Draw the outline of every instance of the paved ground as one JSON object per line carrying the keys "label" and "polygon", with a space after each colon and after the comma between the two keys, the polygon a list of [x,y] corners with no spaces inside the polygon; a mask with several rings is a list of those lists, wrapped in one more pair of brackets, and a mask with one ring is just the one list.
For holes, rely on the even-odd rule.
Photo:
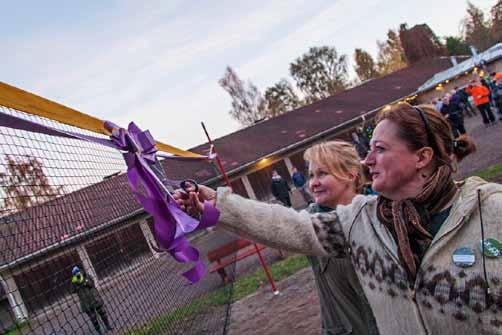
{"label": "paved ground", "polygon": [[[233,304],[232,308],[231,321],[229,335],[245,335],[249,334],[272,335],[297,335],[320,334],[320,323],[318,299],[310,268],[307,268],[277,284],[283,295],[277,297],[272,295],[267,288],[262,288],[255,294]],[[482,169],[493,164],[502,162],[502,121],[493,127],[485,128],[478,118],[466,119],[466,126],[479,147],[477,153],[467,157],[459,166],[459,178],[467,176],[477,170]]]}
{"label": "paved ground", "polygon": [[[180,274],[191,267],[176,263],[170,256],[164,255],[158,259],[148,257],[125,271],[105,280],[100,290],[105,302],[109,317],[115,329],[108,335],[125,334],[157,316],[165,314],[179,306],[186,305],[198,298],[223,286],[220,277],[215,273],[206,275],[202,281],[195,285],[190,285]],[[72,334],[94,334],[93,328],[86,315],[81,312],[77,298],[73,295],[53,306],[37,312],[38,316],[32,320],[29,327],[23,330],[23,334],[49,335]],[[227,310],[225,306],[191,317],[185,321],[176,321],[164,329],[163,334],[222,334]],[[197,240],[196,244],[200,251],[205,254],[226,239],[231,240],[235,238],[217,231],[213,231],[206,234]],[[242,276],[259,268],[260,264],[257,257],[253,256],[240,261],[241,266],[237,270],[237,277]],[[267,263],[271,263],[279,258],[279,253],[275,250],[267,248],[262,253]],[[229,273],[236,270],[229,267]]]}

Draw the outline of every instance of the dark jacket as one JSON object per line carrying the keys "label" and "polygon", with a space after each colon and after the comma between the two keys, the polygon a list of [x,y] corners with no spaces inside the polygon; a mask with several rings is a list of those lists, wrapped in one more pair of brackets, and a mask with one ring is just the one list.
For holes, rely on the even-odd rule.
{"label": "dark jacket", "polygon": [[462,98],[460,92],[457,92],[451,96],[450,101],[450,107],[452,111],[455,110],[453,111],[459,112],[461,109]]}
{"label": "dark jacket", "polygon": [[496,83],[494,83],[492,91],[493,97],[494,99],[498,100],[502,100],[502,84],[500,85]]}
{"label": "dark jacket", "polygon": [[[321,334],[324,335],[374,335],[378,334],[378,330],[375,319],[356,274],[354,268],[348,255],[343,255],[343,257],[324,257],[308,256],[314,275],[321,307]],[[311,213],[317,213],[331,210],[331,209],[313,203],[308,210]]]}
{"label": "dark jacket", "polygon": [[297,171],[292,174],[292,179],[294,186],[300,188],[304,186],[306,182],[306,179],[302,173],[298,171]]}
{"label": "dark jacket", "polygon": [[282,177],[280,178],[272,178],[272,193],[276,198],[281,199],[289,197],[289,194],[290,188],[286,180],[285,181]]}
{"label": "dark jacket", "polygon": [[99,293],[95,287],[94,281],[91,276],[83,273],[81,278],[74,278],[75,276],[72,277],[72,293],[76,293],[79,298],[82,311],[86,313],[91,311],[103,305],[103,301]]}

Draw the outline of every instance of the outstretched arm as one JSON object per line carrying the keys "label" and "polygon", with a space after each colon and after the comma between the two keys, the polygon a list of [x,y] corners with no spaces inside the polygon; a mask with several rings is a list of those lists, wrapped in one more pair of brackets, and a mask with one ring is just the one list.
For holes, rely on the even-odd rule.
{"label": "outstretched arm", "polygon": [[[268,204],[244,198],[231,192],[230,188],[218,188],[217,193],[211,189],[200,185],[200,194],[190,193],[190,199],[185,201],[177,201],[189,211],[200,210],[204,207],[201,200],[212,199],[213,204],[220,210],[219,226],[238,235],[274,248],[310,255],[336,255],[345,249],[346,244],[340,221],[335,211],[324,213],[310,214],[305,211],[299,212],[283,206]],[[180,199],[176,194],[175,198]]]}

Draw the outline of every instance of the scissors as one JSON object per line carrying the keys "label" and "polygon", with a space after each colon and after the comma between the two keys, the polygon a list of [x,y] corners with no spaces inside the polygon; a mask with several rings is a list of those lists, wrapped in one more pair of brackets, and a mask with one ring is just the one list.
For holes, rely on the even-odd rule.
{"label": "scissors", "polygon": [[198,192],[199,188],[198,184],[195,180],[191,179],[186,179],[180,182],[180,187],[183,192],[182,191],[184,200],[185,199],[188,199],[189,195],[189,192]]}

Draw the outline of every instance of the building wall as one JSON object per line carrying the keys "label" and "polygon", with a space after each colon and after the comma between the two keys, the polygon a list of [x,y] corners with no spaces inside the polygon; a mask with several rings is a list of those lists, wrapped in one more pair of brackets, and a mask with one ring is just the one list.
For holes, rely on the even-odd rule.
{"label": "building wall", "polygon": [[233,192],[247,198],[249,198],[249,195],[247,191],[241,178],[237,179],[235,179],[231,181],[231,185]]}
{"label": "building wall", "polygon": [[[17,269],[13,272],[9,271],[12,275],[23,302],[27,309],[29,318],[36,317],[39,311],[70,296],[71,292],[71,270],[76,265],[84,268],[82,260],[77,249],[82,247],[87,251],[93,270],[97,275],[98,281],[117,272],[152,255],[143,233],[137,221],[127,225],[101,235],[97,238],[84,241],[79,245],[70,249],[61,249],[58,253],[45,257],[41,260],[28,263]],[[5,310],[0,298],[0,320],[11,312],[11,306],[7,303]]]}
{"label": "building wall", "polygon": [[89,243],[85,246],[99,281],[133,264],[143,257],[152,255],[143,233],[138,223],[135,223],[130,225]]}
{"label": "building wall", "polygon": [[3,332],[9,328],[14,322],[15,321],[10,310],[10,308],[9,303],[7,298],[5,298],[0,300],[0,332]]}
{"label": "building wall", "polygon": [[[467,85],[475,76],[471,74],[466,75],[462,75],[449,81],[448,83],[442,83],[443,89],[439,90],[433,89],[428,91],[420,94],[417,98],[417,103],[430,103],[434,99],[443,97],[447,93],[451,92],[455,87],[462,87]],[[502,58],[492,63],[488,64],[488,73],[497,72],[502,72]]]}
{"label": "building wall", "polygon": [[30,314],[47,306],[54,303],[70,294],[71,284],[71,268],[77,264],[81,265],[80,259],[76,250],[70,250],[50,258],[42,262],[31,264],[24,267],[13,276],[19,290],[22,298]]}
{"label": "building wall", "polygon": [[252,186],[256,196],[258,200],[267,201],[273,199],[273,196],[271,191],[272,175],[272,171],[275,170],[290,184],[291,182],[291,177],[288,170],[286,165],[283,160],[279,160],[270,165],[266,166],[261,169],[257,171],[253,172],[247,176]]}

